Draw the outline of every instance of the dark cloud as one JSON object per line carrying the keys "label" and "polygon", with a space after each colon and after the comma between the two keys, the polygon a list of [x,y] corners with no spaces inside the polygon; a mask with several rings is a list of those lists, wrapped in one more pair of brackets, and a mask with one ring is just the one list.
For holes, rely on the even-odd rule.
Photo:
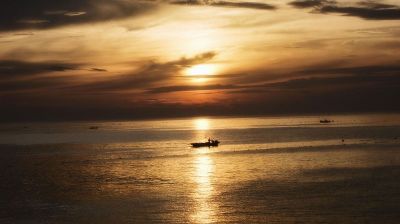
{"label": "dark cloud", "polygon": [[0,94],[10,92],[16,93],[20,93],[29,91],[34,90],[40,90],[39,92],[50,94],[53,90],[59,88],[63,88],[75,79],[70,76],[57,76],[55,77],[32,77],[28,80],[18,80],[14,79],[2,81],[0,81]]}
{"label": "dark cloud", "polygon": [[276,7],[272,5],[264,3],[254,2],[241,2],[221,1],[211,1],[191,0],[176,0],[178,1],[173,1],[169,2],[172,4],[183,5],[202,5],[211,6],[222,7],[243,8],[253,9],[268,10],[272,10],[276,9]]}
{"label": "dark cloud", "polygon": [[319,9],[319,12],[324,13],[339,13],[343,14],[347,16],[354,16],[359,17],[364,19],[375,20],[395,20],[400,19],[400,8],[395,6],[393,6],[390,8],[383,8],[355,7],[344,7],[332,5],[327,5],[329,6],[324,6]]}
{"label": "dark cloud", "polygon": [[73,24],[77,24],[110,20],[123,18],[139,14],[155,7],[155,4],[148,1],[124,0],[115,0],[111,1],[107,0],[60,0],[56,1],[50,0],[37,0],[33,1],[17,0],[4,0],[1,2],[0,13],[0,31],[24,29],[44,29]]}
{"label": "dark cloud", "polygon": [[382,9],[397,8],[396,6],[388,4],[385,4],[383,3],[370,0],[368,1],[369,0],[365,1],[358,2],[358,5],[373,9]]}
{"label": "dark cloud", "polygon": [[[341,112],[349,112],[400,111],[400,105],[388,99],[396,99],[400,97],[400,66],[395,63],[369,66],[340,67],[337,62],[320,64],[296,71],[291,71],[286,74],[282,74],[285,80],[275,77],[271,79],[260,70],[259,75],[263,74],[265,80],[252,83],[234,79],[220,80],[222,84],[200,85],[166,85],[171,84],[170,80],[176,78],[183,78],[178,73],[192,65],[206,62],[213,59],[217,53],[207,52],[190,58],[184,57],[177,60],[162,63],[156,62],[148,62],[141,64],[141,68],[130,73],[120,75],[114,74],[102,76],[102,80],[92,79],[90,83],[82,84],[78,76],[64,72],[60,75],[54,76],[40,76],[36,75],[28,76],[28,72],[21,72],[23,79],[14,79],[6,81],[0,81],[0,104],[2,108],[0,116],[4,121],[19,120],[43,120],[120,119],[145,118],[205,115],[252,115],[289,113],[298,114],[304,113]],[[186,94],[188,98],[193,95],[206,93],[210,94],[206,97],[211,101],[207,103],[198,103],[191,101],[184,103],[173,103],[171,99],[163,99],[163,94],[174,93]],[[67,71],[64,64],[60,63],[62,69],[44,66],[45,69],[38,69],[38,74],[54,71]],[[221,100],[215,96],[219,94],[226,97]],[[154,98],[154,94],[158,94],[156,100],[145,100]]]}
{"label": "dark cloud", "polygon": [[339,13],[348,16],[353,16],[371,20],[395,20],[400,19],[400,7],[397,5],[385,4],[375,1],[361,1],[354,5],[349,6],[339,3],[335,1],[323,0],[298,0],[288,3],[291,5],[298,8],[314,8],[313,12],[326,13]]}
{"label": "dark cloud", "polygon": [[313,89],[333,89],[338,90],[344,88],[353,88],[363,86],[369,86],[377,88],[400,87],[400,75],[385,75],[368,75],[364,76],[356,75],[349,76],[329,77],[312,77],[308,78],[294,79],[282,82],[272,83],[264,85],[264,89],[265,88],[292,89],[305,90],[309,91]]}
{"label": "dark cloud", "polygon": [[106,69],[98,68],[91,68],[90,71],[101,72],[107,72],[107,70]]}
{"label": "dark cloud", "polygon": [[326,0],[297,0],[295,1],[289,2],[289,4],[295,7],[300,8],[308,8],[320,6],[324,4],[325,3],[330,2]]}
{"label": "dark cloud", "polygon": [[172,65],[170,64],[176,65],[181,67],[185,67],[200,63],[206,62],[214,58],[217,54],[217,53],[213,51],[209,51],[201,54],[196,55],[193,57],[189,58],[183,57],[180,59],[179,60],[166,63],[167,64]]}
{"label": "dark cloud", "polygon": [[34,62],[16,61],[9,60],[5,61],[0,61],[0,79],[12,77],[30,76],[44,73],[53,72],[61,72],[69,70],[74,70],[78,69],[82,65],[73,63],[53,62]]}
{"label": "dark cloud", "polygon": [[318,89],[335,89],[337,90],[343,88],[369,85],[378,88],[385,88],[393,86],[400,87],[400,66],[391,64],[387,65],[363,66],[336,68],[326,68],[318,66],[313,67],[298,71],[295,71],[289,74],[281,74],[281,76],[290,77],[283,81],[276,81],[265,79],[264,83],[247,83],[242,81],[236,82],[238,84],[233,84],[223,85],[219,84],[199,86],[197,85],[190,85],[168,86],[156,87],[148,89],[147,93],[162,93],[188,91],[209,90],[231,90],[230,93],[255,93],[275,91],[284,91],[303,90],[308,91]]}
{"label": "dark cloud", "polygon": [[314,74],[320,75],[324,74],[343,75],[373,75],[384,74],[388,75],[389,74],[393,74],[400,75],[400,65],[396,64],[385,64],[381,65],[373,65],[363,66],[341,67],[325,67],[320,65],[314,66],[312,66],[296,72],[297,74],[310,75],[316,75]]}
{"label": "dark cloud", "polygon": [[276,82],[283,79],[286,80],[291,80],[307,78],[314,77],[335,77],[354,76],[365,77],[373,75],[375,76],[384,75],[396,75],[400,76],[400,67],[397,62],[395,62],[388,64],[371,65],[355,66],[345,66],[343,61],[339,60],[340,61],[332,61],[325,63],[320,63],[306,67],[301,69],[284,72],[275,73],[272,71],[254,71],[251,73],[242,76],[238,76],[230,79],[230,81],[237,83],[246,84],[248,85],[254,83],[264,83],[266,82],[271,83]]}
{"label": "dark cloud", "polygon": [[[37,95],[33,94],[4,96],[0,98],[3,108],[0,112],[0,121],[47,120],[77,120],[120,119],[160,118],[190,116],[223,115],[239,115],[296,114],[304,114],[358,112],[389,112],[400,111],[400,105],[394,101],[400,97],[400,76],[381,76],[377,75],[369,77],[317,77],[305,79],[297,79],[268,84],[249,86],[215,85],[210,87],[204,87],[200,89],[226,89],[222,92],[234,94],[224,100],[219,100],[211,93],[207,98],[212,102],[204,103],[198,103],[191,101],[187,103],[171,103],[169,99],[165,101],[160,97],[152,101],[139,101],[134,100],[136,96],[119,94],[113,95],[70,94],[66,95],[50,94]],[[196,89],[196,87],[171,87],[170,91]],[[191,97],[190,93],[184,93]]]}
{"label": "dark cloud", "polygon": [[218,1],[210,4],[213,6],[230,7],[247,8],[252,9],[256,9],[271,10],[276,9],[276,7],[269,4],[264,3],[250,2],[234,2],[222,1]]}
{"label": "dark cloud", "polygon": [[372,75],[367,76],[351,76],[329,77],[316,77],[292,79],[286,81],[249,85],[220,85],[222,84],[203,86],[172,86],[153,88],[149,89],[149,93],[160,93],[173,92],[186,91],[209,90],[233,90],[232,93],[251,93],[286,91],[300,90],[311,91],[317,89],[333,89],[338,90],[344,88],[353,88],[359,86],[371,86],[371,87],[384,89],[390,87],[400,88],[400,75],[384,75],[380,76]]}

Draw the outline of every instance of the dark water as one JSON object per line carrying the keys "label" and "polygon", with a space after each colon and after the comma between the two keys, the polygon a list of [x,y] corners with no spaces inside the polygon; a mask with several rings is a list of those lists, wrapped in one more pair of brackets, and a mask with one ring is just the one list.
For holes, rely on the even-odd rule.
{"label": "dark water", "polygon": [[[319,124],[319,117],[193,119],[156,121],[130,122],[34,124],[9,124],[0,126],[0,179],[0,223],[400,223],[400,115],[355,115],[351,116],[329,116],[335,122],[325,125]],[[187,144],[209,136],[218,137],[223,144],[217,148],[191,149]],[[95,125],[97,129],[89,129]]]}

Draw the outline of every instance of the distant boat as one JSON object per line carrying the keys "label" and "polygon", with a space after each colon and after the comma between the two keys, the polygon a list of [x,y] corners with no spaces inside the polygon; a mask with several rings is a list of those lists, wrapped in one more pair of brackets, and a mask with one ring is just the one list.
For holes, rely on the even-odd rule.
{"label": "distant boat", "polygon": [[319,121],[321,122],[319,123],[325,123],[323,124],[327,123],[331,123],[334,121],[332,120],[324,119]]}
{"label": "distant boat", "polygon": [[96,130],[100,127],[96,126],[92,126],[88,128],[92,130]]}
{"label": "distant boat", "polygon": [[218,146],[220,142],[217,140],[213,140],[209,139],[207,142],[195,143],[191,143],[192,147],[198,148],[199,147],[216,147]]}

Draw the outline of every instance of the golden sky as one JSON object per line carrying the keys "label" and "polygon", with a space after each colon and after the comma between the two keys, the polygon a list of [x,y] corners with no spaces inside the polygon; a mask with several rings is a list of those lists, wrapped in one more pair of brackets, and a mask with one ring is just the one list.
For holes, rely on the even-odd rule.
{"label": "golden sky", "polygon": [[388,98],[398,97],[400,84],[400,4],[398,0],[377,1],[285,0],[241,1],[208,1],[186,0],[167,1],[105,0],[63,0],[59,1],[41,0],[31,3],[20,0],[6,0],[0,12],[0,102],[6,108],[3,117],[10,116],[16,119],[34,119],[45,111],[53,111],[55,119],[81,118],[86,120],[95,110],[99,118],[119,118],[208,114],[229,115],[276,113],[386,111],[399,110],[400,105],[389,102]]}

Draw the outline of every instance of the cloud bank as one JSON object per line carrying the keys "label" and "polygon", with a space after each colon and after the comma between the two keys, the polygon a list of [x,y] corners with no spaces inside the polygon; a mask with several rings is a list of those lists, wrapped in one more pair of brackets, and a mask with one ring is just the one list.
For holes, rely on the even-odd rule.
{"label": "cloud bank", "polygon": [[59,0],[55,1],[51,0],[37,0],[33,1],[17,0],[5,0],[1,2],[0,13],[0,31],[27,29],[45,29],[76,24],[91,23],[124,18],[141,14],[155,8],[157,6],[149,1],[123,0]]}
{"label": "cloud bank", "polygon": [[353,16],[369,20],[396,20],[400,19],[400,6],[398,5],[387,4],[381,3],[377,1],[360,1],[353,5],[349,5],[339,2],[331,0],[298,0],[288,3],[297,8],[313,8],[313,12],[317,12],[325,14],[330,13],[338,13],[347,16]]}

